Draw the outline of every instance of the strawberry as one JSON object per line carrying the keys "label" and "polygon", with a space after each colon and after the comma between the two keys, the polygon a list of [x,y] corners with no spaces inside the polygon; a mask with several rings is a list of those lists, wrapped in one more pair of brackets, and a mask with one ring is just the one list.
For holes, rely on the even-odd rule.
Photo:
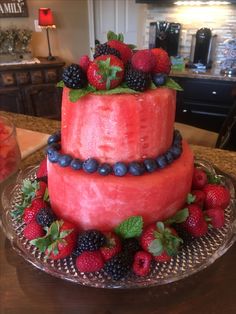
{"label": "strawberry", "polygon": [[[179,238],[176,232],[173,228],[169,227],[165,227],[161,221],[150,225],[146,228],[141,236],[140,244],[143,249],[144,250],[150,253],[154,256],[155,260],[162,262],[162,261],[166,261],[168,256],[168,260],[177,253],[179,246],[182,242],[182,239]],[[165,260],[162,258],[165,257]]]}
{"label": "strawberry", "polygon": [[30,242],[34,245],[39,248],[40,251],[46,253],[47,257],[54,260],[65,258],[71,254],[75,246],[77,238],[77,232],[73,224],[62,220],[61,221],[55,220],[47,230],[47,234],[45,236]]}
{"label": "strawberry", "polygon": [[126,64],[130,59],[131,61],[132,53],[133,55],[131,48],[126,44],[118,40],[114,39],[113,40],[109,40],[107,43],[110,47],[115,49],[120,52],[121,58],[124,64]]}
{"label": "strawberry", "polygon": [[46,177],[47,175],[47,160],[46,158],[42,160],[40,164],[38,170],[37,168],[36,177],[39,178]]}
{"label": "strawberry", "polygon": [[204,235],[207,233],[208,227],[206,222],[204,219],[203,211],[201,209],[197,204],[191,204],[187,206],[189,214],[185,222],[182,223],[182,225],[185,229],[188,232],[195,237],[199,237]]}
{"label": "strawberry", "polygon": [[200,189],[200,190],[206,185],[208,181],[206,173],[203,170],[199,168],[194,168],[192,182],[192,189]]}
{"label": "strawberry", "polygon": [[102,255],[100,251],[86,251],[84,252],[76,258],[76,265],[77,269],[81,272],[94,272],[99,271],[103,268],[104,264],[104,261]]}
{"label": "strawberry", "polygon": [[44,195],[47,187],[47,183],[46,183],[43,181],[39,181],[39,188],[36,190],[35,195],[36,198],[44,198]]}
{"label": "strawberry", "polygon": [[121,247],[122,248],[120,239],[117,235],[112,232],[104,232],[104,234],[106,237],[106,245],[100,248],[100,251],[102,255],[104,260],[106,261],[113,257],[113,256],[117,254],[121,251]]}
{"label": "strawberry", "polygon": [[152,255],[149,253],[145,251],[139,251],[135,254],[132,268],[134,273],[139,276],[147,276],[150,271],[151,263],[152,259]]}
{"label": "strawberry", "polygon": [[156,64],[154,68],[153,69],[153,73],[164,73],[168,75],[171,69],[171,64],[170,59],[166,51],[161,48],[154,48],[150,50],[156,57]]}
{"label": "strawberry", "polygon": [[215,228],[220,228],[224,226],[225,220],[224,209],[223,211],[221,207],[216,207],[209,209],[205,211],[206,218],[207,222],[213,226]]}
{"label": "strawberry", "polygon": [[79,61],[79,64],[80,66],[84,71],[86,73],[91,62],[88,56],[87,55],[83,55],[83,57],[82,55]]}
{"label": "strawberry", "polygon": [[192,189],[191,194],[195,197],[193,203],[197,204],[198,206],[202,208],[204,207],[204,203],[206,198],[205,192],[201,190],[193,190]]}
{"label": "strawberry", "polygon": [[46,204],[42,199],[38,198],[34,198],[31,203],[28,207],[24,209],[23,217],[23,221],[27,224],[34,220],[35,219],[37,214],[40,210],[42,208],[46,207]]}
{"label": "strawberry", "polygon": [[144,72],[151,72],[152,70],[155,66],[156,62],[156,58],[155,56],[150,50],[146,49],[144,50],[140,50],[135,53],[132,57],[131,61],[132,65],[136,70],[140,70]]}
{"label": "strawberry", "polygon": [[27,224],[23,231],[24,236],[29,240],[34,240],[34,239],[42,237],[45,233],[44,229],[35,221],[34,220]]}
{"label": "strawberry", "polygon": [[120,59],[113,55],[102,55],[98,57],[89,65],[87,73],[89,83],[97,89],[100,90],[108,90],[113,88],[119,85],[121,82],[123,78],[124,74],[124,65],[122,61]]}
{"label": "strawberry", "polygon": [[229,190],[222,185],[214,184],[208,184],[204,187],[203,191],[205,192],[206,196],[205,204],[205,208],[208,209],[216,207],[220,207],[223,209],[224,209],[229,205],[230,201],[230,194]]}

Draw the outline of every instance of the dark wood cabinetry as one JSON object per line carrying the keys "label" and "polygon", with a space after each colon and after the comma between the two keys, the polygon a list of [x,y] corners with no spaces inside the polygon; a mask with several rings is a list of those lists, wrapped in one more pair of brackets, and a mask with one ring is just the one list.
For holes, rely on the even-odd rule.
{"label": "dark wood cabinetry", "polygon": [[213,80],[202,79],[173,77],[183,88],[183,92],[178,92],[177,98],[176,121],[212,131],[219,132],[220,129],[232,105],[234,100],[232,92],[236,82],[231,81]]}
{"label": "dark wood cabinetry", "polygon": [[39,58],[40,62],[41,63],[18,65],[0,65],[0,110],[1,110],[29,115],[44,117],[56,119],[60,119],[61,97],[61,89],[57,88],[56,84],[61,78],[62,70],[65,62],[57,58],[55,61],[48,61],[43,58]]}

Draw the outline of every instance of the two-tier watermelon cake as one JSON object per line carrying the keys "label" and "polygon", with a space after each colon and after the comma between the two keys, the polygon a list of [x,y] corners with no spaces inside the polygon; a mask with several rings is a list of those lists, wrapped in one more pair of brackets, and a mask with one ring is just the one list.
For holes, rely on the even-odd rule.
{"label": "two-tier watermelon cake", "polygon": [[139,276],[146,276],[150,271],[152,261],[167,262],[176,254],[185,234],[196,237],[204,236],[208,229],[208,223],[217,228],[224,224],[224,208],[229,204],[229,193],[226,188],[209,184],[207,174],[201,169],[194,168],[193,154],[187,143],[182,138],[180,132],[174,129],[176,102],[176,89],[180,88],[168,75],[170,68],[170,61],[166,52],[159,48],[134,52],[131,48],[122,41],[124,37],[110,32],[107,43],[97,45],[93,61],[87,56],[82,56],[78,64],[73,64],[64,69],[63,80],[58,86],[63,87],[61,130],[48,138],[47,161],[43,161],[37,173],[37,181],[26,183],[23,191],[26,196],[20,210],[25,227],[23,233],[25,238],[52,259],[60,259],[72,255],[79,272],[90,272],[103,271],[114,280],[119,280],[132,272]]}

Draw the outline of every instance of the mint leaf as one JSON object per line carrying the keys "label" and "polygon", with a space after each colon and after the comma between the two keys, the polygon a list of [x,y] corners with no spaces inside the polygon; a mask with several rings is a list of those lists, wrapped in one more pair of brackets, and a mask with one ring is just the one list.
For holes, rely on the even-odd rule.
{"label": "mint leaf", "polygon": [[118,36],[112,31],[108,31],[107,35],[107,39],[108,41],[111,40],[117,40],[118,38]]}
{"label": "mint leaf", "polygon": [[115,232],[121,237],[125,239],[127,238],[138,237],[141,235],[143,226],[143,218],[140,216],[133,216],[122,222],[119,226],[115,228]]}
{"label": "mint leaf", "polygon": [[183,208],[185,209],[180,210],[172,217],[166,220],[165,223],[167,225],[175,223],[181,223],[185,221],[189,215],[189,213],[188,208]]}
{"label": "mint leaf", "polygon": [[65,85],[63,81],[62,80],[58,82],[56,86],[59,87],[63,88]]}
{"label": "mint leaf", "polygon": [[183,91],[183,88],[176,82],[171,78],[168,77],[164,86],[178,91]]}
{"label": "mint leaf", "polygon": [[98,95],[105,95],[122,94],[129,94],[140,93],[136,91],[127,87],[124,87],[120,85],[120,86],[117,87],[113,89],[107,90],[96,90],[96,91],[92,93]]}
{"label": "mint leaf", "polygon": [[94,86],[89,85],[85,88],[81,89],[71,89],[69,93],[69,98],[71,102],[75,102],[81,98],[82,97],[86,95],[95,91],[97,90],[93,87]]}

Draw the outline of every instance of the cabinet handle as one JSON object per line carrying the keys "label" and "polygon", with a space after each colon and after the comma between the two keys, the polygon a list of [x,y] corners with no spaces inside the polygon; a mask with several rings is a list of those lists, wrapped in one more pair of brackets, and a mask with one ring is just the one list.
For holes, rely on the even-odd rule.
{"label": "cabinet handle", "polygon": [[185,113],[189,111],[187,109],[183,109],[182,112]]}
{"label": "cabinet handle", "polygon": [[216,91],[212,91],[212,94],[215,95],[218,93]]}

